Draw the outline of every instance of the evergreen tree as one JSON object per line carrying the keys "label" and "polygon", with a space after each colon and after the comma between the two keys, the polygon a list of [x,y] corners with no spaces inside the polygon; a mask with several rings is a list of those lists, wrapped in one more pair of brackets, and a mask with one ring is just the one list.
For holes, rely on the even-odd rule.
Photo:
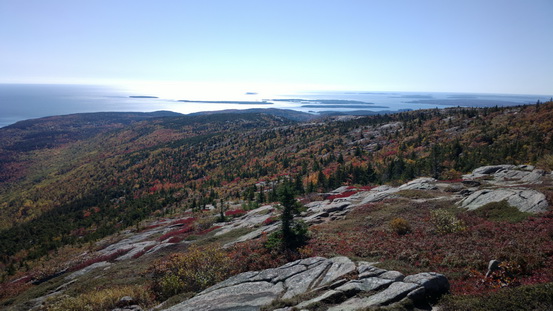
{"label": "evergreen tree", "polygon": [[299,213],[299,209],[300,205],[298,201],[296,201],[292,187],[289,183],[284,183],[279,189],[279,194],[280,204],[282,208],[281,221],[281,247],[285,250],[294,250],[303,245],[307,239],[307,228],[306,223],[294,221],[294,215]]}

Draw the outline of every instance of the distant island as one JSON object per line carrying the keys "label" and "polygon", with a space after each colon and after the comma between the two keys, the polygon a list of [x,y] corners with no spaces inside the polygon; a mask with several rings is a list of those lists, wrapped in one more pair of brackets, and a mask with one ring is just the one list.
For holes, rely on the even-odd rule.
{"label": "distant island", "polygon": [[306,108],[343,108],[351,109],[362,108],[390,108],[387,106],[375,106],[371,104],[344,104],[340,105],[332,104],[306,104],[301,106],[301,107]]}
{"label": "distant island", "polygon": [[[374,106],[373,107],[374,103],[354,100],[328,99],[317,99],[313,100],[307,99],[271,99],[271,101],[284,102],[288,102],[303,103],[317,105],[322,105],[321,108],[336,108],[334,107],[343,108],[350,108],[348,106],[356,106],[352,108],[357,108],[363,106],[374,108],[389,108],[385,107]],[[313,106],[306,106],[311,107]],[[303,106],[301,107],[307,107]]]}
{"label": "distant island", "polygon": [[129,98],[157,98],[159,97],[153,96],[129,96]]}
{"label": "distant island", "polygon": [[265,101],[211,101],[191,100],[179,100],[179,102],[201,103],[222,104],[229,104],[248,105],[272,105],[273,103]]}

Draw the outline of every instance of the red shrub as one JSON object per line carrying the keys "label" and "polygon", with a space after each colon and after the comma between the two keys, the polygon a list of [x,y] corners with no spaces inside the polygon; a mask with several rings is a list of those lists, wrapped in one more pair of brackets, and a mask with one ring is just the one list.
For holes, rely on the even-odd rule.
{"label": "red shrub", "polygon": [[276,222],[278,220],[272,217],[270,217],[268,218],[265,220],[264,220],[262,224],[265,225],[269,225]]}
{"label": "red shrub", "polygon": [[158,241],[163,241],[174,236],[192,232],[193,230],[194,232],[194,227],[192,226],[185,226],[180,229],[168,232],[158,238]]}
{"label": "red shrub", "polygon": [[331,201],[338,198],[345,198],[351,196],[356,193],[358,192],[356,191],[346,191],[344,192],[339,194],[327,196],[329,197],[325,198]]}
{"label": "red shrub", "polygon": [[[469,213],[463,213],[458,216],[466,225],[466,230],[452,233],[439,234],[429,223],[431,208],[423,203],[414,203],[418,206],[403,210],[401,216],[411,223],[412,231],[409,235],[398,235],[386,229],[386,219],[372,217],[370,225],[360,221],[343,230],[336,224],[328,224],[311,227],[312,237],[309,244],[314,256],[333,256],[337,254],[399,264],[406,274],[425,271],[436,271],[444,274],[450,278],[452,292],[458,294],[470,294],[493,289],[480,287],[482,277],[473,272],[486,273],[488,262],[492,259],[508,262],[521,267],[515,278],[522,284],[533,284],[553,281],[553,241],[548,233],[553,232],[552,213],[531,217],[519,223],[492,222]],[[364,219],[374,209],[382,208],[383,204],[355,210],[350,213],[351,219]]]}
{"label": "red shrub", "polygon": [[148,246],[147,246],[140,251],[133,255],[132,258],[135,259],[139,258],[140,257],[146,253],[156,245],[150,245]]}
{"label": "red shrub", "polygon": [[193,217],[189,217],[189,218],[180,219],[175,221],[171,223],[171,225],[175,225],[180,224],[187,225],[192,223],[197,219]]}
{"label": "red shrub", "polygon": [[143,228],[139,231],[141,232],[146,231],[157,228],[163,225],[164,224],[154,224],[156,225],[151,225]]}
{"label": "red shrub", "polygon": [[235,244],[229,254],[232,260],[234,269],[231,274],[236,274],[247,271],[254,271],[278,267],[286,263],[300,258],[300,255],[296,253],[275,251],[268,250],[264,245],[268,239],[265,233],[260,239],[253,240],[241,243]]}
{"label": "red shrub", "polygon": [[170,238],[167,242],[168,243],[178,243],[180,242],[185,238],[183,237],[174,236]]}
{"label": "red shrub", "polygon": [[247,212],[241,209],[235,209],[237,210],[233,210],[225,212],[225,216],[235,217],[239,217],[245,215],[246,213]]}
{"label": "red shrub", "polygon": [[199,235],[203,235],[215,230],[221,228],[221,226],[215,226],[211,227],[207,229],[200,231],[195,234]]}
{"label": "red shrub", "polygon": [[71,272],[80,270],[89,266],[95,263],[106,261],[107,262],[111,262],[129,252],[132,249],[121,249],[113,253],[101,256],[95,258],[89,259],[68,269]]}

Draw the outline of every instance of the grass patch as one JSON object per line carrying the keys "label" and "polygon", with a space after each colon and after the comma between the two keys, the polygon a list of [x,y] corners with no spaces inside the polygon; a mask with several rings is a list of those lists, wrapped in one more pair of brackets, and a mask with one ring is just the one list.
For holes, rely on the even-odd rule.
{"label": "grass patch", "polygon": [[149,307],[153,305],[154,301],[153,297],[146,287],[134,285],[130,286],[115,287],[103,288],[96,288],[74,297],[64,295],[54,298],[47,302],[45,309],[49,311],[65,310],[84,311],[92,311],[111,310],[117,307],[117,303],[122,297],[129,296],[133,298],[136,304],[140,305],[143,307]]}
{"label": "grass patch", "polygon": [[501,289],[501,290],[481,295],[474,295],[460,296],[448,295],[443,298],[439,305],[441,311],[491,311],[498,310],[504,311],[515,310],[553,310],[553,283],[546,283],[544,284],[532,285]]}
{"label": "grass patch", "polygon": [[223,245],[229,242],[233,241],[238,238],[255,230],[252,228],[245,227],[241,227],[230,231],[226,233],[216,236],[214,234],[210,236],[203,240],[204,245],[208,244],[209,243],[218,243],[222,245]]}
{"label": "grass patch", "polygon": [[429,191],[421,190],[402,190],[398,192],[397,191],[397,195],[407,198],[412,199],[425,199],[434,198],[435,196],[431,193]]}
{"label": "grass patch", "polygon": [[509,205],[507,201],[505,200],[498,202],[492,202],[485,205],[471,212],[475,215],[492,221],[503,221],[513,223],[517,223],[525,220],[532,215],[531,213],[521,212],[515,207]]}

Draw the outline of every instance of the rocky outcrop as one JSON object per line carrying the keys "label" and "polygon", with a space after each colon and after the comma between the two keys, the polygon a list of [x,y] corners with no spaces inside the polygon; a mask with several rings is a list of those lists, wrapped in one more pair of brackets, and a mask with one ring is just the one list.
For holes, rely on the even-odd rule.
{"label": "rocky outcrop", "polygon": [[513,165],[496,165],[494,166],[486,166],[475,169],[471,174],[463,175],[463,179],[468,180],[484,180],[489,184],[502,186],[507,185],[536,184],[540,184],[547,178],[551,178],[551,174],[539,169],[535,169],[535,166],[525,165],[521,165],[517,166]]}
{"label": "rocky outcrop", "polygon": [[[496,165],[494,166],[486,166],[475,169],[472,173],[463,176],[464,179],[463,184],[473,188],[467,193],[467,197],[458,202],[461,207],[473,210],[492,202],[507,201],[509,205],[513,206],[523,212],[539,213],[547,211],[549,205],[544,194],[525,186],[532,184],[541,184],[546,180],[551,178],[551,174],[529,165]],[[487,189],[482,189],[474,188],[483,185]]]}
{"label": "rocky outcrop", "polygon": [[433,190],[437,189],[436,184],[437,180],[433,178],[426,177],[422,177],[411,181],[399,187],[399,190]]}
{"label": "rocky outcrop", "polygon": [[[396,271],[388,271],[374,267],[371,263],[361,262],[356,264],[346,257],[337,257],[329,259],[318,257],[313,257],[292,262],[278,268],[243,273],[230,278],[207,289],[190,299],[168,309],[172,311],[205,310],[259,310],[262,306],[267,305],[277,299],[288,299],[307,293],[313,298],[302,302],[293,307],[297,309],[308,309],[311,305],[323,303],[329,306],[331,310],[359,310],[373,306],[387,305],[405,298],[416,300],[425,299],[429,296],[441,295],[449,290],[449,283],[443,275],[435,273],[422,273],[410,276],[406,276]],[[361,293],[372,293],[372,295],[363,294],[364,299],[356,296]],[[292,310],[291,306],[280,310]]]}
{"label": "rocky outcrop", "polygon": [[489,189],[479,190],[471,194],[460,202],[461,207],[473,210],[492,202],[499,202],[505,200],[511,205],[523,212],[539,213],[547,211],[548,207],[548,203],[544,194],[535,190],[529,189],[523,189],[504,188],[500,189]]}

